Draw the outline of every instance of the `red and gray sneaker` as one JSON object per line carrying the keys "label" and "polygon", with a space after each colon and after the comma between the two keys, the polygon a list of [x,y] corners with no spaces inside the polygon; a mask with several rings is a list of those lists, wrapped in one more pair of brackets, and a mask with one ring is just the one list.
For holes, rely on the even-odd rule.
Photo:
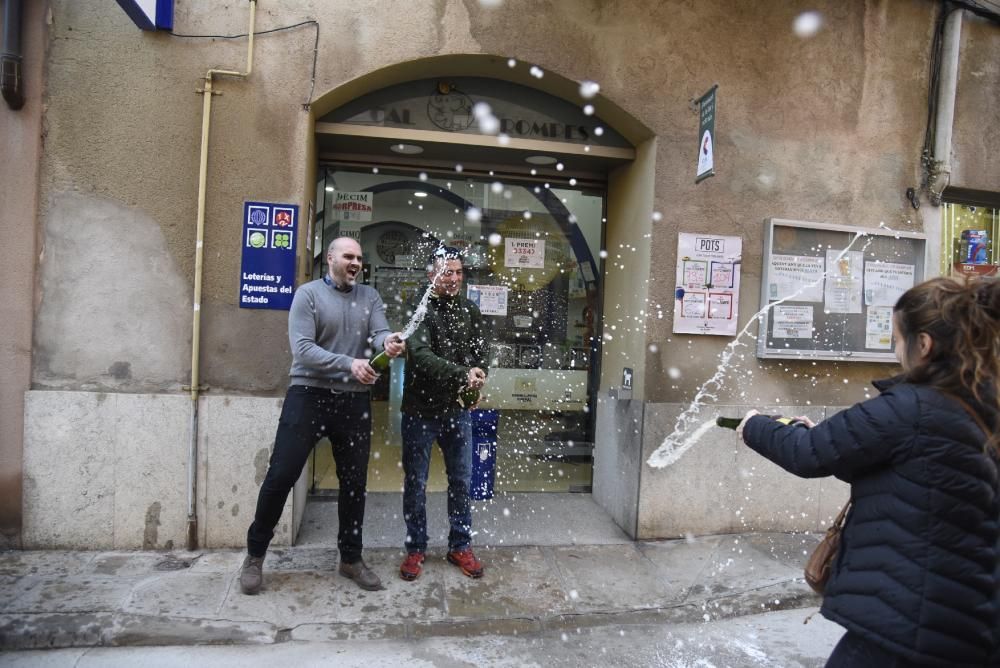
{"label": "red and gray sneaker", "polygon": [[457,566],[467,576],[473,578],[479,578],[483,576],[483,566],[474,555],[470,547],[466,549],[458,551],[449,551],[447,554],[447,561]]}
{"label": "red and gray sneaker", "polygon": [[412,581],[418,578],[422,571],[422,564],[425,560],[425,556],[423,552],[410,552],[405,558],[400,567],[400,577],[405,580]]}

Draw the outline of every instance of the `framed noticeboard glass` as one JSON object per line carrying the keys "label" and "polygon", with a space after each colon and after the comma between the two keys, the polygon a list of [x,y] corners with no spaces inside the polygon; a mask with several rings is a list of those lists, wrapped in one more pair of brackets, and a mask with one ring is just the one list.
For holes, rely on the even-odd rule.
{"label": "framed noticeboard glass", "polygon": [[924,234],[768,218],[765,227],[757,357],[764,358],[881,362],[896,363],[892,340],[892,307],[904,291],[925,279],[926,241]]}

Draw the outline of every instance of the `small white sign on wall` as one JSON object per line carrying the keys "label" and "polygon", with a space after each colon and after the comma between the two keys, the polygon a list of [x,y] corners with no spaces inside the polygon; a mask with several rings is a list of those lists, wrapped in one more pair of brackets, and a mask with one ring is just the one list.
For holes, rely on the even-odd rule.
{"label": "small white sign on wall", "polygon": [[735,336],[737,323],[742,243],[741,237],[721,236],[708,234],[680,233],[678,241],[674,320],[673,333],[684,333]]}

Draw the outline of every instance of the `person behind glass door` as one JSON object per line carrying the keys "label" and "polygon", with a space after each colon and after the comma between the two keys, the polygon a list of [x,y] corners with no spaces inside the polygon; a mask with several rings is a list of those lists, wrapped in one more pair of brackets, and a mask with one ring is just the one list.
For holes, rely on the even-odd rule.
{"label": "person behind glass door", "polygon": [[904,373],[874,384],[882,394],[838,413],[817,425],[784,425],[750,410],[737,430],[746,445],[800,477],[834,476],[850,484],[851,505],[820,613],[847,629],[826,666],[1000,666],[1000,449],[998,435],[1000,360],[1000,282],[992,278],[961,282],[948,278],[934,278],[909,289],[895,304],[893,316],[895,352]]}
{"label": "person behind glass door", "polygon": [[339,573],[368,590],[381,589],[381,580],[362,560],[362,536],[371,430],[369,386],[379,377],[369,364],[370,349],[382,348],[393,358],[405,352],[405,343],[398,332],[390,335],[382,300],[374,288],[357,283],[362,267],[362,250],[356,240],[343,236],[332,241],[327,252],[328,273],[323,278],[303,284],[295,293],[289,315],[289,339],[293,357],[290,373],[290,384],[286,392],[269,467],[259,492],[254,520],[247,533],[248,552],[240,573],[240,587],[244,594],[258,594],[263,582],[262,563],[288,496],[317,441],[326,436],[331,442],[339,485],[338,506]]}
{"label": "person behind glass door", "polygon": [[469,577],[480,578],[484,569],[471,550],[471,506],[470,495],[472,452],[470,407],[458,403],[459,393],[466,387],[477,389],[484,387],[488,358],[483,319],[478,307],[460,294],[463,278],[462,258],[458,249],[442,245],[429,259],[428,276],[432,289],[425,319],[408,342],[402,411],[402,461],[404,472],[403,508],[407,534],[404,544],[407,554],[399,569],[403,580],[415,580],[421,573],[427,547],[426,488],[432,444],[436,440],[443,453],[448,483],[447,506],[450,526],[447,559]]}

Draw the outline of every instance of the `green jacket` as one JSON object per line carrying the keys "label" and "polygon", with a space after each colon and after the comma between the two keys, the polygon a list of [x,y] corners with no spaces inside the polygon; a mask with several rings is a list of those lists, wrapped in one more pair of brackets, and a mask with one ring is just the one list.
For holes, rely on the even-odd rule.
{"label": "green jacket", "polygon": [[467,384],[469,370],[476,366],[488,373],[488,350],[483,319],[478,306],[460,295],[454,297],[432,296],[428,301],[426,317],[407,342],[407,348],[402,413],[432,420],[463,409],[457,400],[460,392]]}

